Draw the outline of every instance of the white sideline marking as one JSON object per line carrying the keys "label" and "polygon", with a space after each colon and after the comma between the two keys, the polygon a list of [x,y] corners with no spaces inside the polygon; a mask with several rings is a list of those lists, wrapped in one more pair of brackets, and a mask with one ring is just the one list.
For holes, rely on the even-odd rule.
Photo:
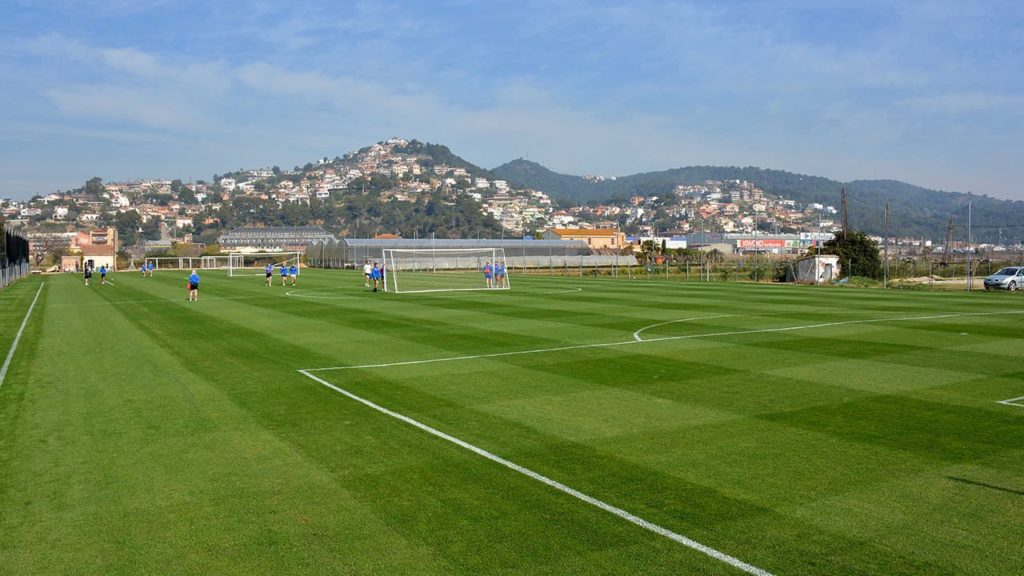
{"label": "white sideline marking", "polygon": [[996,312],[956,313],[922,316],[854,320],[773,328],[730,331],[700,334],[670,336],[641,340],[631,340],[603,343],[573,345],[541,349],[534,349],[473,355],[373,364],[311,368],[303,369],[307,372],[381,368],[478,359],[553,352],[580,349],[610,347],[647,343],[715,337],[793,331],[858,324],[938,319],[958,317],[1018,314],[1024,314],[1024,310],[997,311]]}
{"label": "white sideline marking", "polygon": [[558,490],[645,529],[665,537],[715,559],[730,565],[746,573],[758,576],[772,576],[771,573],[682,535],[643,519],[627,511],[599,500],[552,479],[436,429],[409,417],[388,409],[334,385],[329,382],[311,374],[306,370],[298,370],[302,374],[326,387],[382,413],[407,423],[437,437],[457,445],[474,453]]}
{"label": "white sideline marking", "polygon": [[1007,400],[997,401],[997,403],[1007,405],[1013,406],[1024,407],[1024,404],[1018,403],[1018,401],[1024,400],[1024,396],[1020,396],[1022,397],[1012,398]]}
{"label": "white sideline marking", "polygon": [[734,314],[727,314],[725,315],[719,315],[687,318],[663,322],[646,326],[634,332],[633,336],[635,341],[644,341],[640,336],[640,333],[646,330],[660,326],[676,323],[699,320],[722,318],[737,316]]}
{"label": "white sideline marking", "polygon": [[22,322],[4,362],[0,370],[0,387],[3,383],[10,364],[30,315],[33,310],[37,300],[45,283],[41,283],[29,308]]}

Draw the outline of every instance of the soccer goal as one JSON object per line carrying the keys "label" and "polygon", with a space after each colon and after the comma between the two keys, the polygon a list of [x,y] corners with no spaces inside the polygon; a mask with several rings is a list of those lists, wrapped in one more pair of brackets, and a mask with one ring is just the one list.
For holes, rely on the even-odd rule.
{"label": "soccer goal", "polygon": [[505,265],[504,248],[473,248],[469,249],[384,249],[382,260],[384,267],[384,290],[397,293],[501,289],[510,289],[510,284]]}
{"label": "soccer goal", "polygon": [[203,256],[199,257],[153,257],[145,258],[144,263],[147,267],[151,264],[155,271],[168,270],[213,269],[225,269],[228,265],[228,256]]}
{"label": "soccer goal", "polygon": [[260,253],[231,253],[228,258],[228,276],[242,276],[263,275],[268,264],[277,270],[283,267],[296,266],[298,271],[300,258],[300,252],[264,252]]}

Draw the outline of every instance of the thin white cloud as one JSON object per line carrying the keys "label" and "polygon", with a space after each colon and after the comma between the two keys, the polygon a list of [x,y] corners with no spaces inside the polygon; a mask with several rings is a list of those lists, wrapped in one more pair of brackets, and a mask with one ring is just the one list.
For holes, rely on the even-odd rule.
{"label": "thin white cloud", "polygon": [[83,85],[64,87],[47,91],[46,95],[64,115],[72,117],[105,119],[128,123],[136,123],[146,127],[172,130],[193,129],[199,126],[206,120],[205,115],[178,94],[168,93],[158,88],[141,88],[105,85]]}
{"label": "thin white cloud", "polygon": [[161,78],[167,71],[166,67],[160,64],[157,58],[147,53],[131,48],[120,48],[116,49],[99,49],[95,51],[102,59],[104,64],[112,69],[127,72],[138,76],[152,78]]}
{"label": "thin white cloud", "polygon": [[901,103],[910,108],[921,112],[959,115],[964,113],[984,111],[993,111],[1005,114],[1019,116],[1024,108],[1024,95],[980,92],[954,92],[950,93],[921,96],[905,99]]}

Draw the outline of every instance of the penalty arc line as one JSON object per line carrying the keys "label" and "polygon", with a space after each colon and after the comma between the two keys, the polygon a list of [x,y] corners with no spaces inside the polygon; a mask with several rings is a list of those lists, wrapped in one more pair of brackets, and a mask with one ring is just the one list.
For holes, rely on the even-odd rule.
{"label": "penalty arc line", "polygon": [[40,294],[45,282],[41,283],[29,308],[22,322],[4,362],[0,370],[0,387],[3,384],[10,364],[15,353],[21,337]]}
{"label": "penalty arc line", "polygon": [[432,427],[409,417],[386,408],[341,388],[312,374],[307,370],[297,370],[303,375],[330,389],[386,415],[404,422],[432,435],[457,445],[478,455],[542,483],[600,509],[615,515],[635,525],[662,536],[747,573],[757,576],[772,576],[771,573],[708,546],[639,517],[629,512],[588,495],[559,482]]}
{"label": "penalty arc line", "polygon": [[1016,314],[1024,314],[1024,310],[1009,310],[1011,311],[950,313],[935,315],[866,319],[760,329],[742,330],[660,337],[642,340],[628,340],[612,342],[571,345],[551,348],[535,349],[461,356],[446,357],[372,364],[310,368],[302,369],[308,372],[383,368],[503,357],[584,349],[614,347],[641,344],[717,337],[796,331],[850,325],[891,322],[940,319],[948,318]]}
{"label": "penalty arc line", "polygon": [[724,318],[737,316],[734,314],[727,314],[725,315],[720,315],[686,318],[653,324],[639,329],[633,335],[634,340],[639,341],[644,341],[640,336],[640,333],[646,330],[657,327],[670,324],[677,323],[700,320]]}

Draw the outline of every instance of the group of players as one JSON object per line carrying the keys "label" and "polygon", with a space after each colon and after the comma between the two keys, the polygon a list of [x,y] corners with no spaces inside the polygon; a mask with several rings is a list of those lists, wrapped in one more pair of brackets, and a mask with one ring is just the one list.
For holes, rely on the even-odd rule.
{"label": "group of players", "polygon": [[[482,269],[487,288],[508,288],[508,283],[505,263],[496,260],[493,264],[487,260]],[[384,265],[374,259],[373,263],[367,258],[364,263],[364,287],[371,288],[371,284],[373,293],[382,290],[385,271]],[[281,286],[296,285],[298,273],[298,267],[294,264],[287,266],[283,263],[275,265],[271,263],[265,266],[265,278],[266,286],[273,286],[273,271],[275,267],[280,269]],[[189,279],[189,300],[197,300],[199,279],[196,271],[192,270]],[[153,262],[145,262],[140,267],[140,271],[143,277],[152,277],[156,266]],[[87,266],[84,275],[85,285],[88,285],[93,273],[92,268]],[[102,283],[106,284],[107,269],[102,265],[99,270]]]}
{"label": "group of players", "polygon": [[[93,275],[93,267],[87,264],[84,269],[84,285],[89,286],[91,279]],[[107,284],[106,276],[108,271],[105,265],[101,265],[98,271],[100,275],[101,279],[101,284]]]}
{"label": "group of players", "polygon": [[488,260],[482,268],[482,270],[487,288],[508,288],[507,272],[505,263],[496,261],[493,264]]}
{"label": "group of players", "polygon": [[298,267],[294,264],[287,266],[283,263],[277,265],[273,264],[267,264],[265,267],[266,286],[272,286],[273,280],[273,270],[276,265],[280,270],[281,285],[283,286],[287,285],[289,279],[292,286],[296,285],[298,273]]}

